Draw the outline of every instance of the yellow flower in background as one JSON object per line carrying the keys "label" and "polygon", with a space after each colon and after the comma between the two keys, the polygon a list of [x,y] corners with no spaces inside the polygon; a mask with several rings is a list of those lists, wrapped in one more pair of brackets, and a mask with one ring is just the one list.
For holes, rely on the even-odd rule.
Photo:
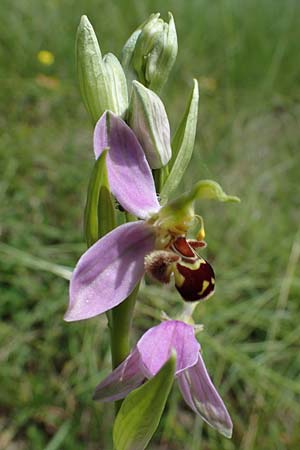
{"label": "yellow flower in background", "polygon": [[46,50],[42,50],[38,52],[37,57],[38,60],[41,64],[49,66],[53,64],[55,59],[54,54],[51,52]]}

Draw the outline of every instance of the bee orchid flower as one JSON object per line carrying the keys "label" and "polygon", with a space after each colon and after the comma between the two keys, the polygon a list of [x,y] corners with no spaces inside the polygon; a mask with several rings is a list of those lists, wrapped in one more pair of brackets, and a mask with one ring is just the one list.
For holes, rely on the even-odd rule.
{"label": "bee orchid flower", "polygon": [[170,356],[173,348],[177,355],[175,376],[184,399],[188,406],[206,422],[226,437],[230,438],[232,433],[232,422],[224,404],[213,384],[206,369],[200,350],[200,345],[195,337],[193,326],[177,320],[169,320],[151,328],[142,336],[127,358],[95,388],[94,399],[106,402],[119,400],[127,396],[131,391],[135,389],[148,379],[155,376]]}
{"label": "bee orchid flower", "polygon": [[222,201],[235,200],[237,198],[227,196],[216,182],[207,180],[198,182],[189,193],[184,194],[174,201],[161,207],[158,201],[152,173],[142,148],[133,132],[123,120],[111,112],[106,111],[96,124],[94,135],[94,151],[97,159],[107,147],[106,163],[109,183],[112,194],[123,208],[141,220],[120,225],[100,239],[81,256],[73,272],[70,284],[70,295],[69,306],[65,316],[65,321],[75,321],[89,318],[110,310],[127,298],[147,270],[152,276],[162,282],[168,283],[172,274],[174,274],[175,286],[183,298],[188,301],[204,300],[213,294],[215,281],[213,270],[209,263],[197,254],[196,249],[204,245],[203,238],[203,226],[200,230],[200,239],[192,241],[186,240],[186,232],[196,221],[193,205],[197,198],[215,198]]}

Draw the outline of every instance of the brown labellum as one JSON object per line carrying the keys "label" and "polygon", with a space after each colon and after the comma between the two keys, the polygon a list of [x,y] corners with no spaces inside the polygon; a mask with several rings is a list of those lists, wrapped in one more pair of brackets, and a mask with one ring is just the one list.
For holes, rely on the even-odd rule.
{"label": "brown labellum", "polygon": [[205,300],[206,299],[213,295],[215,287],[215,276],[212,266],[203,258],[197,255],[193,248],[197,248],[205,245],[204,241],[199,241],[199,245],[196,245],[197,241],[193,241],[190,243],[184,236],[180,236],[173,242],[172,247],[177,254],[182,254],[180,260],[176,263],[174,272],[176,288],[184,300],[189,301]]}

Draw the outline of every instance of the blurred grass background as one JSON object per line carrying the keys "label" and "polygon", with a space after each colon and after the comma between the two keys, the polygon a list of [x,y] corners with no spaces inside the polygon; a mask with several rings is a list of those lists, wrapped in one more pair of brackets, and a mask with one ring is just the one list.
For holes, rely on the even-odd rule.
{"label": "blurred grass background", "polygon": [[[101,0],[2,0],[0,22],[0,129],[0,216],[1,313],[0,336],[0,449],[15,450],[111,450],[110,434],[113,418],[113,407],[92,402],[91,395],[96,384],[109,371],[110,360],[105,317],[100,317],[81,323],[66,324],[62,320],[68,298],[65,266],[72,267],[85,248],[82,232],[82,215],[88,179],[92,164],[92,129],[78,93],[74,63],[74,45],[76,29],[81,15],[87,14],[96,30],[103,52],[111,51],[118,55],[127,37],[152,12],[160,11],[165,19],[169,9],[174,13],[179,39],[179,55],[169,83],[163,94],[173,132],[183,112],[193,76],[199,80],[201,91],[200,115],[195,153],[181,190],[199,178],[215,178],[228,192],[242,197],[241,205],[200,204],[206,224],[208,247],[205,255],[213,262],[217,275],[217,291],[212,300],[198,306],[196,318],[206,326],[199,336],[207,366],[233,418],[234,434],[230,442],[202,423],[184,404],[175,386],[158,431],[148,448],[155,450],[282,450],[299,448],[300,403],[300,309],[299,298],[300,212],[300,83],[299,28],[300,5],[299,0],[179,0],[175,1],[147,0],[105,2]],[[147,285],[140,293],[136,316],[133,342],[148,327],[157,321],[161,309],[173,315],[182,304],[176,292]],[[56,59],[51,66],[41,65],[36,56],[40,50],[52,51]]]}

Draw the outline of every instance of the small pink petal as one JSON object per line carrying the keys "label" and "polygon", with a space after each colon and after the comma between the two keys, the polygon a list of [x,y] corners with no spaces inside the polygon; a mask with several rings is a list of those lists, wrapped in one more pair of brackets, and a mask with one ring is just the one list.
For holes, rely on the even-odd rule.
{"label": "small pink petal", "polygon": [[109,148],[106,159],[109,183],[113,194],[124,209],[138,217],[144,219],[148,217],[159,210],[160,206],[157,199],[154,182],[151,171],[143,150],[138,141],[134,133],[122,119],[111,112],[107,111],[101,117],[96,125],[94,133],[94,151],[97,159],[105,148]]}
{"label": "small pink petal", "polygon": [[141,385],[145,378],[143,373],[140,368],[140,356],[138,350],[134,349],[127,358],[102,381],[96,388],[93,398],[95,400],[100,400],[105,402],[110,401],[115,401],[125,397],[134,389]]}
{"label": "small pink petal", "polygon": [[186,402],[191,408],[192,410],[200,415],[202,419],[226,437],[230,438],[232,434],[232,421],[222,400],[211,380],[205,366],[204,362],[200,353],[199,352],[199,357],[196,365],[181,373],[178,377],[178,383],[183,396]]}
{"label": "small pink petal", "polygon": [[196,364],[200,346],[195,337],[193,327],[183,322],[174,320],[163,322],[147,331],[142,337],[137,344],[146,373],[145,373],[148,378],[156,374],[168,359],[170,357],[172,349],[176,350],[177,357],[176,362],[176,374]]}
{"label": "small pink petal", "polygon": [[151,228],[143,222],[139,221],[121,225],[99,240],[82,255],[75,268],[70,283],[70,298],[69,307],[65,316],[65,321],[75,321],[90,318],[109,310],[122,302],[132,291],[144,273],[144,256],[154,248],[155,237]]}

